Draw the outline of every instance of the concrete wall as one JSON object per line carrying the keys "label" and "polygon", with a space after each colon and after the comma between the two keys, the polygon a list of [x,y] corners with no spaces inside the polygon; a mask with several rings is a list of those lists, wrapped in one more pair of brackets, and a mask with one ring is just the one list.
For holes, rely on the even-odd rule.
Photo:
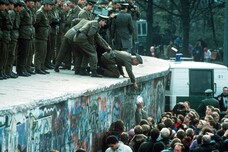
{"label": "concrete wall", "polygon": [[48,152],[52,149],[56,149],[62,152],[73,152],[80,147],[86,148],[88,152],[96,152],[101,150],[102,138],[103,133],[108,129],[112,121],[119,119],[122,119],[125,123],[126,130],[129,130],[135,124],[134,116],[136,96],[140,95],[143,96],[145,108],[151,116],[159,120],[159,117],[164,110],[164,83],[165,79],[164,76],[169,72],[163,72],[165,73],[145,79],[146,81],[142,80],[139,84],[140,89],[136,91],[132,88],[132,85],[123,86],[114,88],[104,88],[103,91],[98,92],[96,91],[86,92],[83,96],[70,98],[64,101],[44,106],[38,106],[33,109],[29,109],[20,112],[20,110],[13,114],[8,114],[0,117],[0,143],[2,152],[6,150],[10,152],[16,152],[18,148],[21,149],[27,150],[27,152]]}

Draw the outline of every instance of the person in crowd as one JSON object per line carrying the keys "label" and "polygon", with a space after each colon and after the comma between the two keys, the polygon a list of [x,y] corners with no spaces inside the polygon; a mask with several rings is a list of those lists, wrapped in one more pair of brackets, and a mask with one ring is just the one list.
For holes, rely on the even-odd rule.
{"label": "person in crowd", "polygon": [[160,136],[158,137],[157,141],[154,145],[153,150],[153,152],[160,152],[165,149],[168,149],[170,146],[170,138],[169,138],[171,133],[169,129],[165,127],[166,128],[162,128],[160,132]]}
{"label": "person in crowd", "polygon": [[174,152],[185,152],[185,148],[183,144],[181,143],[176,143],[174,146]]}
{"label": "person in crowd", "polygon": [[125,68],[133,84],[135,89],[139,88],[136,82],[134,74],[132,70],[132,65],[144,64],[141,56],[137,54],[133,55],[132,56],[129,52],[113,50],[109,52],[105,52],[101,57],[101,63],[102,67],[98,73],[106,77],[111,77],[118,78],[121,74],[124,78],[125,76],[122,67],[123,66],[125,66]]}
{"label": "person in crowd", "polygon": [[143,106],[143,97],[141,96],[137,96],[136,107],[137,105],[135,113],[135,122],[137,126],[143,118],[144,119],[147,120],[148,116],[148,114],[143,108],[144,104]]}
{"label": "person in crowd", "polygon": [[211,53],[210,49],[206,48],[203,49],[204,53],[204,62],[206,62],[210,63],[211,61]]}
{"label": "person in crowd", "polygon": [[117,151],[122,152],[133,152],[131,148],[128,146],[124,144],[120,141],[119,141],[117,137],[113,135],[111,135],[107,137],[106,142],[109,148],[104,152],[113,152]]}
{"label": "person in crowd", "polygon": [[156,142],[157,138],[158,138],[160,133],[158,129],[157,128],[153,128],[150,132],[150,138],[146,141],[141,144],[138,150],[138,152],[149,152],[153,149],[154,145]]}
{"label": "person in crowd", "polygon": [[193,50],[193,55],[194,61],[202,62],[203,60],[203,52],[204,54],[203,49],[201,42],[202,41],[197,41]]}
{"label": "person in crowd", "polygon": [[143,142],[147,140],[147,135],[146,137],[143,133],[143,129],[142,126],[138,125],[137,124],[134,128],[134,132],[135,134],[133,138],[131,140],[129,144],[129,145],[133,151],[134,152],[138,152],[138,150],[140,146]]}
{"label": "person in crowd", "polygon": [[196,148],[191,151],[194,152],[199,152],[204,151],[204,152],[208,151],[209,152],[209,151],[218,150],[216,143],[211,141],[211,135],[203,135],[202,138],[202,144],[200,145]]}
{"label": "person in crowd", "polygon": [[120,12],[117,15],[115,19],[113,19],[111,27],[111,37],[113,40],[113,48],[117,50],[123,50],[128,52],[131,53],[132,45],[132,36],[134,28],[133,26],[132,17],[128,12],[128,3],[122,3],[120,8]]}
{"label": "person in crowd", "polygon": [[181,143],[181,140],[179,138],[175,138],[171,141],[170,146],[170,147],[161,151],[162,152],[174,152],[174,148],[176,143]]}
{"label": "person in crowd", "polygon": [[219,102],[219,108],[224,115],[225,111],[227,111],[228,107],[228,87],[224,86],[226,87],[223,87],[223,92],[218,96],[216,98]]}
{"label": "person in crowd", "polygon": [[213,91],[211,89],[207,89],[206,91],[205,89],[205,97],[206,95],[205,99],[202,100],[201,103],[197,109],[197,110],[202,118],[205,114],[204,112],[206,111],[207,104],[208,105],[210,105],[216,108],[219,108],[219,104],[218,99],[217,101],[214,97],[213,99]]}
{"label": "person in crowd", "polygon": [[[125,130],[124,122],[121,120],[117,120],[113,122],[112,122],[108,130],[104,135],[102,141],[103,141],[102,146],[102,152],[106,152],[105,151],[108,147],[108,145],[106,141],[106,138],[107,140],[108,136],[113,135],[117,137],[119,140],[121,137],[121,135]],[[130,135],[129,136],[130,138]]]}
{"label": "person in crowd", "polygon": [[122,132],[120,135],[120,141],[124,143],[125,145],[129,145],[129,134],[126,132]]}

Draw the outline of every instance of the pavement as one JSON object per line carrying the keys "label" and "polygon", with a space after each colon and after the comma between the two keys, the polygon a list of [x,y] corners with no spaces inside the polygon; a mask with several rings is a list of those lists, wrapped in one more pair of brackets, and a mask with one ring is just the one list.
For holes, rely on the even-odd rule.
{"label": "pavement", "polygon": [[[87,76],[74,75],[74,71],[66,70],[60,70],[60,73],[57,73],[52,70],[48,70],[51,74],[43,75],[38,74],[27,77],[19,77],[15,79],[0,80],[0,115],[7,113],[15,113],[24,109],[31,108],[38,106],[56,103],[66,100],[66,99],[78,97],[87,93],[95,91],[99,92],[105,89],[113,89],[117,87],[128,85],[130,84],[129,78],[122,78],[124,77],[116,78],[109,78],[105,77],[101,78],[95,78]],[[133,71],[135,75],[137,81],[146,81],[146,79],[152,79],[151,75],[154,77],[162,72],[167,72],[169,69],[169,62],[165,60],[159,59],[152,57],[143,56],[143,60],[144,64],[141,64],[137,66],[133,66]],[[126,70],[125,75],[127,76]]]}

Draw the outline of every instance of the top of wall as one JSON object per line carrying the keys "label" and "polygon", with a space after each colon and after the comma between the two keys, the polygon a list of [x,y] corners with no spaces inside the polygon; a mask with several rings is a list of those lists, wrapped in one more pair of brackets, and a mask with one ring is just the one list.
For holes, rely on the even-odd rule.
{"label": "top of wall", "polygon": [[[50,74],[46,75],[41,75],[37,74],[30,77],[20,77],[16,79],[9,79],[0,81],[0,115],[12,114],[34,108],[35,107],[53,104],[56,103],[61,102],[70,98],[75,98],[84,95],[88,95],[100,92],[105,90],[114,89],[120,87],[126,86],[131,84],[129,78],[105,78],[107,77],[99,78],[93,78],[89,76],[85,76],[75,75],[73,71],[65,70],[60,70],[60,73],[56,73],[52,70],[49,70]],[[137,82],[141,82],[150,80],[159,77],[166,75],[169,71],[169,62],[164,60],[150,57],[143,56],[144,64],[136,66],[133,66],[133,71],[135,75]]]}

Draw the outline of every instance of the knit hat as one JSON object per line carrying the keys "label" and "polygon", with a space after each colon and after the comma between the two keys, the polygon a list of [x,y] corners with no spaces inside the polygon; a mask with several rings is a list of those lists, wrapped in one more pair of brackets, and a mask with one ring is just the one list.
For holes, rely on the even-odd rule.
{"label": "knit hat", "polygon": [[143,103],[143,98],[141,96],[137,96],[137,100],[136,102],[137,106],[138,104]]}

